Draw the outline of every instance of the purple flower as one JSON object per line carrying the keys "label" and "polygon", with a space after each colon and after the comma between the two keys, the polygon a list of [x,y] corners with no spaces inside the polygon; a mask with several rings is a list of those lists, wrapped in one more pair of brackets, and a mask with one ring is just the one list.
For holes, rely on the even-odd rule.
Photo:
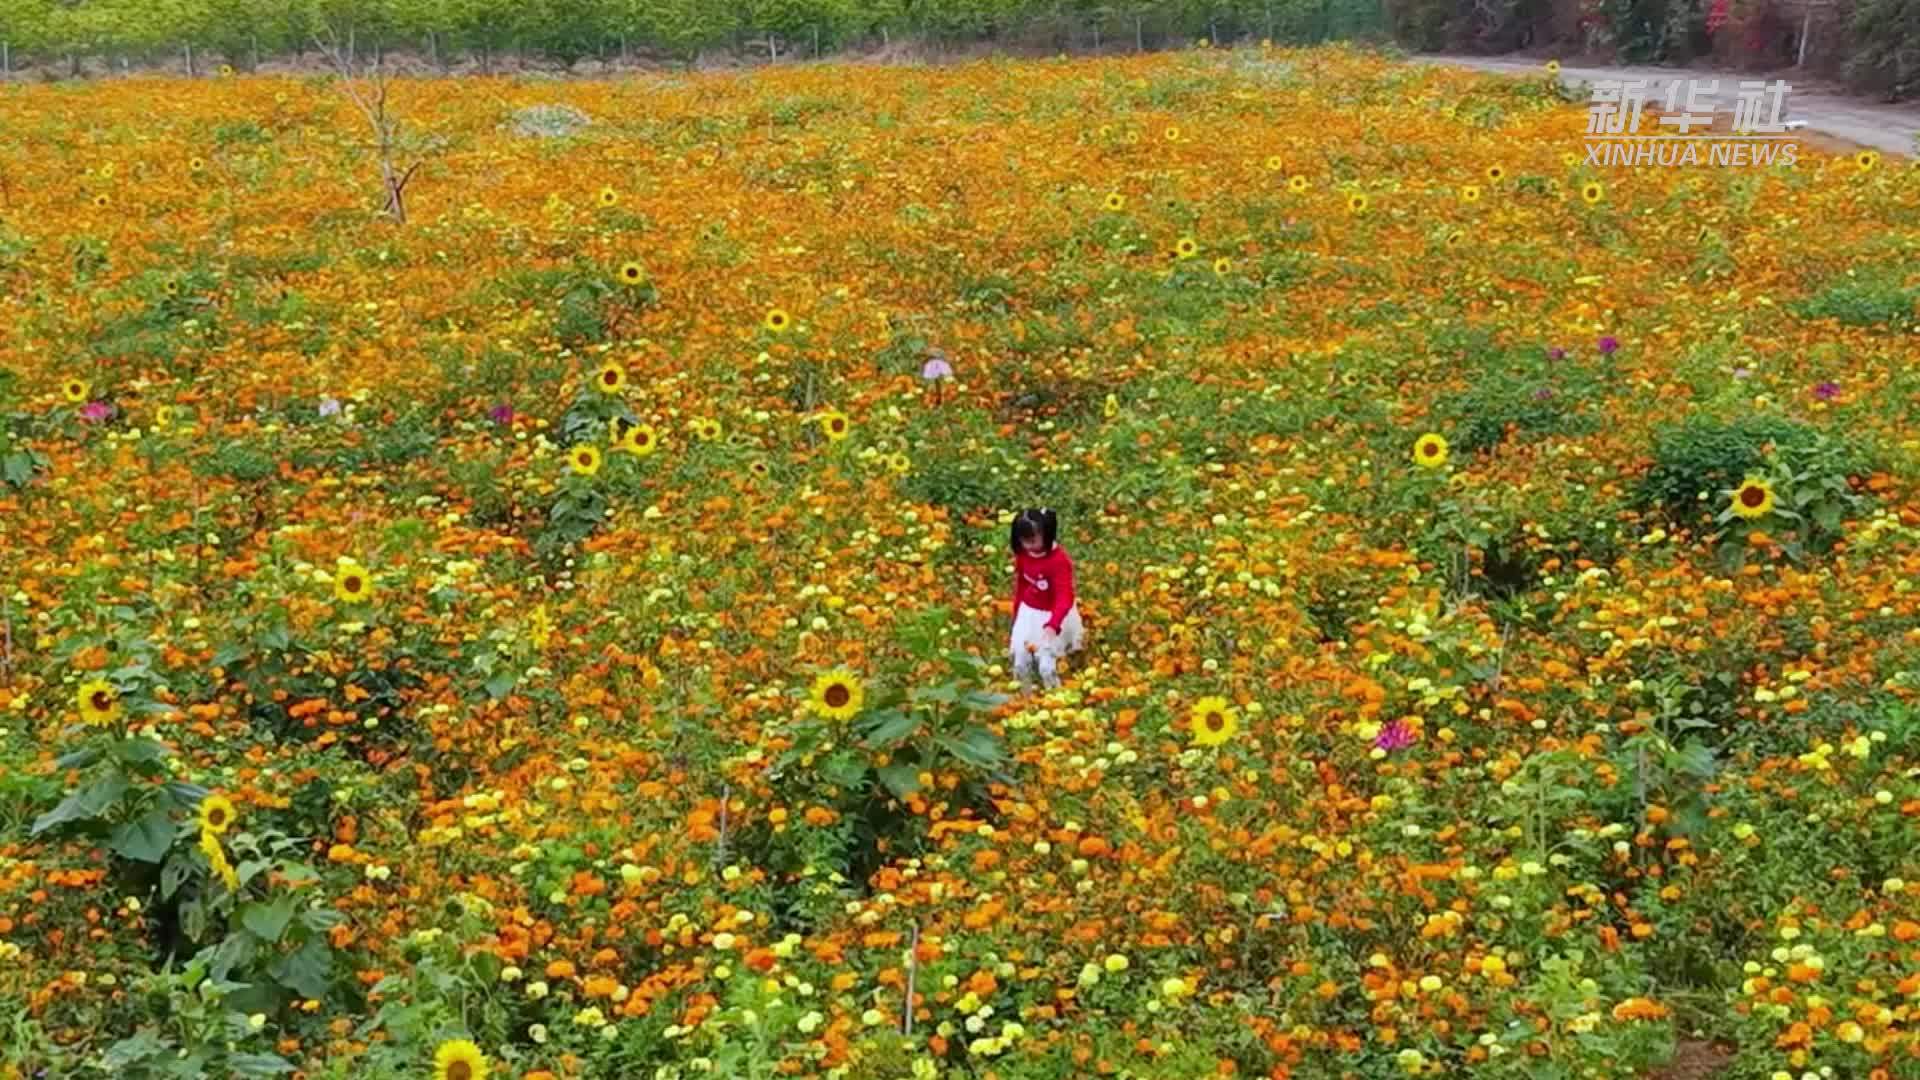
{"label": "purple flower", "polygon": [[1839,396],[1841,388],[1838,383],[1831,381],[1823,381],[1812,387],[1812,393],[1815,398],[1824,402],[1833,401]]}
{"label": "purple flower", "polygon": [[505,425],[511,424],[515,416],[514,408],[508,403],[500,403],[491,408],[487,414],[489,419],[496,424]]}
{"label": "purple flower", "polygon": [[1619,349],[1619,342],[1615,337],[1608,335],[1600,338],[1597,344],[1598,349],[1602,355],[1610,355]]}
{"label": "purple flower", "polygon": [[1407,747],[1413,744],[1414,738],[1412,731],[1404,721],[1394,720],[1383,727],[1374,739],[1374,747],[1389,752]]}
{"label": "purple flower", "polygon": [[1560,361],[1565,359],[1567,355],[1566,351],[1563,347],[1555,346],[1548,349],[1548,359],[1555,361]]}
{"label": "purple flower", "polygon": [[342,411],[342,404],[337,398],[327,397],[321,400],[318,406],[318,415],[323,418],[338,416]]}
{"label": "purple flower", "polygon": [[104,400],[94,400],[85,405],[78,413],[82,420],[89,422],[102,422],[113,416],[116,411],[114,406]]}
{"label": "purple flower", "polygon": [[926,381],[932,382],[953,376],[953,368],[943,353],[935,350],[921,368],[921,377]]}
{"label": "purple flower", "polygon": [[1551,399],[1554,395],[1553,389],[1549,387],[1540,387],[1534,392],[1533,397],[1539,401],[1545,401]]}

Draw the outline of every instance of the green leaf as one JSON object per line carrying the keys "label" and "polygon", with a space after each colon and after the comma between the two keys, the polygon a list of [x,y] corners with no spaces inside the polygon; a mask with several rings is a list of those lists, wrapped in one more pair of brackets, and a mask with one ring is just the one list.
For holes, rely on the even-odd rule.
{"label": "green leaf", "polygon": [[958,737],[940,738],[939,743],[957,758],[971,766],[982,769],[998,768],[1005,760],[1005,752],[998,738],[988,731],[979,727],[969,727]]}
{"label": "green leaf", "polygon": [[866,727],[865,742],[869,747],[881,749],[893,746],[918,731],[922,724],[920,719],[910,714],[895,712],[876,715]]}
{"label": "green leaf", "polygon": [[112,1074],[120,1074],[133,1066],[170,1053],[172,1047],[152,1031],[143,1029],[131,1036],[117,1042],[102,1055],[98,1066]]}
{"label": "green leaf", "polygon": [[484,687],[491,699],[498,700],[505,697],[517,685],[518,677],[517,673],[510,671],[504,671],[494,675],[485,682]]}
{"label": "green leaf", "polygon": [[247,965],[258,952],[258,940],[249,932],[243,930],[229,935],[214,949],[209,966],[210,976],[217,980],[226,980],[236,967]]}
{"label": "green leaf", "polygon": [[98,761],[102,755],[101,751],[97,748],[88,747],[66,753],[60,756],[55,763],[57,769],[64,770],[83,769]]}
{"label": "green leaf", "polygon": [[156,808],[138,819],[118,825],[110,835],[109,843],[112,850],[124,857],[146,863],[159,863],[171,848],[177,828],[169,812],[163,808]]}
{"label": "green leaf", "polygon": [[181,857],[175,857],[166,861],[160,876],[161,897],[163,901],[171,899],[192,869],[191,860]]}
{"label": "green leaf", "polygon": [[170,781],[162,786],[162,793],[177,806],[184,809],[195,810],[208,793],[208,789],[203,786],[182,781]]}
{"label": "green leaf", "polygon": [[853,787],[860,783],[865,777],[869,765],[862,756],[845,751],[841,751],[827,757],[821,764],[820,774],[829,783],[843,787]]}
{"label": "green leaf", "polygon": [[283,935],[295,912],[295,897],[288,893],[270,902],[256,902],[245,905],[240,912],[241,923],[250,932],[267,943],[277,943]]}
{"label": "green leaf", "polygon": [[154,740],[145,738],[131,738],[122,742],[117,749],[117,755],[128,762],[139,763],[147,763],[160,760],[168,756],[169,752],[165,746]]}
{"label": "green leaf", "polygon": [[92,820],[116,803],[127,788],[127,780],[116,770],[107,773],[71,793],[52,810],[36,819],[29,834],[36,836],[47,830],[70,822]]}
{"label": "green leaf", "polygon": [[301,948],[278,961],[271,968],[272,977],[282,985],[307,998],[320,999],[326,996],[329,986],[329,976],[333,963],[333,950],[323,937],[315,936],[307,939]]}
{"label": "green leaf", "polygon": [[890,764],[878,768],[877,772],[882,782],[896,798],[904,799],[918,791],[920,787],[917,767],[899,764]]}
{"label": "green leaf", "polygon": [[270,1076],[294,1072],[294,1066],[277,1055],[269,1054],[235,1053],[227,1055],[226,1064],[233,1074],[243,1076]]}

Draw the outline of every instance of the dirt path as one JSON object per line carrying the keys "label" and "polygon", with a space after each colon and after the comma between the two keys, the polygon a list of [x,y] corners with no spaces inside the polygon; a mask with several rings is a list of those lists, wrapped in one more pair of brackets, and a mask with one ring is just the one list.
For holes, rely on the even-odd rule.
{"label": "dirt path", "polygon": [[[1897,154],[1914,155],[1920,132],[1920,106],[1883,104],[1814,90],[1791,89],[1786,98],[1785,118],[1806,123],[1803,130],[1842,143]],[[1740,81],[1758,77],[1736,73],[1645,66],[1599,67],[1564,66],[1559,76],[1564,84],[1574,88],[1603,79],[1647,79],[1649,101],[1663,100],[1669,84],[1679,80],[1681,101],[1686,100],[1688,80],[1719,80],[1716,95],[1700,94],[1701,102],[1711,99],[1716,112],[1731,115]],[[1504,74],[1541,74],[1542,62],[1531,58],[1433,55],[1417,58],[1422,61]],[[1782,77],[1792,86],[1795,80],[1790,72]]]}

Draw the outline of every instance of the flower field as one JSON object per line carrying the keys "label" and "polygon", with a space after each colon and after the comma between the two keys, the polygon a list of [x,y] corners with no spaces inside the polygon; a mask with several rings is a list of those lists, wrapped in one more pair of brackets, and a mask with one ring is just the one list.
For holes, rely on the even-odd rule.
{"label": "flower field", "polygon": [[[1546,79],[1502,81],[1332,48],[920,67],[818,66],[611,81],[401,80],[389,87],[407,167],[405,224],[388,219],[366,119],[332,81],[236,78],[0,87],[0,1071],[0,1076],[1045,1078],[1658,1077],[1680,1044],[1719,1043],[1728,1080],[1920,1077],[1920,456],[1919,169],[1804,148],[1792,168],[1588,169],[1583,113]],[[1056,692],[1010,694],[1007,521],[1027,505],[1058,510],[1090,641]]]}

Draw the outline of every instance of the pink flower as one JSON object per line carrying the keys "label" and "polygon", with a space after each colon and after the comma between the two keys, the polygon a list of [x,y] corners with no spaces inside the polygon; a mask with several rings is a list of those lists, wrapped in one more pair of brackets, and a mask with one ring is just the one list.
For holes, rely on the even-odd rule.
{"label": "pink flower", "polygon": [[930,382],[953,377],[953,368],[943,353],[935,351],[923,365],[921,372],[922,379]]}
{"label": "pink flower", "polygon": [[1383,727],[1374,739],[1374,747],[1389,752],[1411,746],[1415,740],[1413,733],[1408,725],[1404,721],[1394,720]]}
{"label": "pink flower", "polygon": [[95,400],[90,402],[81,409],[79,414],[82,419],[89,422],[102,422],[112,417],[116,411],[113,405],[102,400]]}

